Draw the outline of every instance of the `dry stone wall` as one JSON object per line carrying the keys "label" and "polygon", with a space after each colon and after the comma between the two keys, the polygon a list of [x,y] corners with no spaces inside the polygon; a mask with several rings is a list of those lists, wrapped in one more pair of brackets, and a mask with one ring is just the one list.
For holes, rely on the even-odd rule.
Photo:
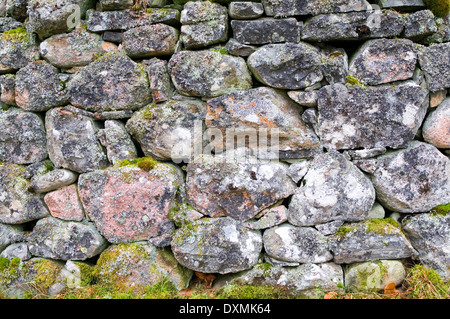
{"label": "dry stone wall", "polygon": [[51,295],[87,284],[89,278],[106,287],[140,287],[167,279],[179,289],[187,288],[195,272],[215,274],[217,287],[232,284],[264,284],[286,287],[293,292],[316,298],[326,291],[381,289],[389,283],[401,284],[409,266],[418,262],[434,269],[446,280],[450,280],[450,95],[450,14],[426,7],[422,0],[389,1],[343,0],[186,1],[182,0],[0,0],[0,290],[4,295],[21,298],[38,283]]}

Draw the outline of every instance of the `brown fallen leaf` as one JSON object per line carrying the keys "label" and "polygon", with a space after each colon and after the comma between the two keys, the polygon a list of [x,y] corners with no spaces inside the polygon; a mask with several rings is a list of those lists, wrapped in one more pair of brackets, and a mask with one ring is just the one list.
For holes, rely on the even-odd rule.
{"label": "brown fallen leaf", "polygon": [[180,295],[188,297],[191,297],[192,293],[192,289],[190,288],[185,288],[187,289],[180,290],[179,293]]}
{"label": "brown fallen leaf", "polygon": [[396,288],[396,284],[392,282],[392,283],[387,284],[384,289],[384,293],[385,295],[394,296],[399,294],[399,291],[394,288]]}
{"label": "brown fallen leaf", "polygon": [[338,294],[339,293],[335,292],[331,291],[333,292],[327,292],[329,293],[325,294],[324,299],[333,299],[337,298]]}
{"label": "brown fallen leaf", "polygon": [[212,274],[206,274],[199,272],[195,272],[195,274],[199,279],[204,281],[206,284],[208,288],[212,288],[213,281],[216,279],[216,276]]}

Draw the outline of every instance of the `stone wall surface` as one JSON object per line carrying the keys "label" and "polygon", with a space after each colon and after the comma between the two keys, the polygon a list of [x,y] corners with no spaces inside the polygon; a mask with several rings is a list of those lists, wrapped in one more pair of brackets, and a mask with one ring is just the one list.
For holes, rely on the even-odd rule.
{"label": "stone wall surface", "polygon": [[[179,290],[188,288],[195,272],[217,276],[217,287],[229,284],[261,284],[283,287],[312,298],[329,291],[379,290],[391,282],[401,286],[409,267],[416,262],[432,268],[446,281],[450,280],[450,14],[431,12],[422,1],[310,0],[221,1],[81,0],[0,0],[0,290],[5,296],[23,298],[37,280],[52,295],[83,284],[82,275],[88,271],[105,287],[140,287],[168,280]],[[6,266],[18,268],[13,273]]]}

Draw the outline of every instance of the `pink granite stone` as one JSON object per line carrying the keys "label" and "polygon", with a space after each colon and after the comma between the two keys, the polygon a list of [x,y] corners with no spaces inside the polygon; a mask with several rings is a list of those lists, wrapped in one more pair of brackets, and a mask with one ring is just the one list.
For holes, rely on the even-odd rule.
{"label": "pink granite stone", "polygon": [[78,196],[77,188],[78,187],[74,184],[55,191],[50,192],[45,195],[44,200],[49,209],[50,213],[53,217],[59,218],[64,220],[75,221],[82,221],[84,217],[84,211]]}

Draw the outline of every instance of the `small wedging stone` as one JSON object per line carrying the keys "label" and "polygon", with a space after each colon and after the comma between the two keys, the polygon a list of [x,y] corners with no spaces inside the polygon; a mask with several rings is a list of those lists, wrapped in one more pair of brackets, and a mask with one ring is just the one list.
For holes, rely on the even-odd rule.
{"label": "small wedging stone", "polygon": [[344,263],[349,264],[357,262],[361,262],[384,259],[400,259],[404,258],[417,257],[417,253],[411,245],[404,233],[401,230],[399,225],[393,219],[373,219],[360,222],[342,225],[335,234],[329,237],[330,245],[330,249],[334,257],[334,262],[340,264]]}
{"label": "small wedging stone", "polygon": [[168,217],[169,211],[175,203],[177,193],[183,182],[183,175],[180,169],[173,165],[153,162],[148,160],[148,165],[142,169],[132,162],[124,166],[117,165],[103,170],[99,170],[79,175],[78,190],[82,204],[87,216],[95,225],[101,234],[111,243],[117,243],[147,240],[161,235],[160,229],[166,229],[166,224],[171,223]]}
{"label": "small wedging stone", "polygon": [[49,216],[49,212],[42,199],[43,196],[30,191],[31,187],[31,184],[29,180],[25,178],[25,167],[13,164],[0,163],[0,223],[11,224],[20,224]]}
{"label": "small wedging stone", "polygon": [[6,162],[18,164],[29,164],[43,160],[48,157],[47,148],[46,134],[43,120],[37,114],[20,110],[22,109],[12,107],[5,111],[0,111],[0,160]]}
{"label": "small wedging stone", "polygon": [[88,222],[81,222],[65,221],[52,217],[47,217],[38,221],[33,230],[27,238],[27,242],[31,253],[36,256],[60,260],[84,260],[100,254],[107,247],[107,241],[100,234],[92,223]]}
{"label": "small wedging stone", "polygon": [[417,58],[415,45],[411,40],[405,39],[375,39],[366,42],[354,55],[350,63],[349,70],[349,75],[354,77],[366,84],[371,85],[375,85],[402,80],[410,79],[414,74]]}
{"label": "small wedging stone", "polygon": [[0,78],[0,102],[2,102],[9,105],[16,106],[15,97],[15,84],[16,76],[11,74],[7,74],[5,75],[1,75]]}
{"label": "small wedging stone", "polygon": [[411,14],[407,16],[407,20],[404,31],[403,36],[410,39],[419,40],[438,31],[437,25],[436,23],[434,14],[429,10],[422,10]]}
{"label": "small wedging stone", "polygon": [[[349,65],[348,56],[345,50],[341,48],[336,48],[328,46],[323,48],[322,49],[323,56],[322,61],[323,61],[322,70],[325,79],[329,84],[340,83],[345,83],[347,79],[349,72]],[[312,93],[316,91],[311,91],[307,93]],[[314,104],[310,106],[315,106]]]}
{"label": "small wedging stone", "polygon": [[134,4],[134,0],[99,0],[99,5],[102,11],[118,10],[122,10],[131,8]]}
{"label": "small wedging stone", "polygon": [[370,87],[362,87],[361,85],[347,86],[340,83],[324,87],[319,91],[318,108],[319,113],[318,120],[318,134],[324,146],[329,149],[343,150],[348,149],[384,147],[399,148],[406,147],[413,139],[423,121],[429,104],[428,91],[412,81],[408,81],[394,86],[388,84]]}
{"label": "small wedging stone", "polygon": [[391,8],[403,10],[411,10],[420,9],[425,7],[423,0],[378,0],[378,5],[382,8]]}
{"label": "small wedging stone", "polygon": [[324,292],[336,291],[340,291],[339,286],[343,287],[344,279],[343,271],[341,266],[331,262],[326,263],[314,264],[310,263],[304,264],[294,267],[285,267],[276,265],[264,264],[259,263],[249,270],[233,274],[226,275],[218,278],[214,286],[215,289],[223,288],[227,290],[227,286],[242,285],[265,285],[283,288],[307,298],[323,298]]}
{"label": "small wedging stone", "polygon": [[334,234],[339,228],[340,227],[343,225],[344,221],[338,220],[334,220],[336,221],[333,221],[317,225],[314,226],[321,234],[326,236]]}
{"label": "small wedging stone", "polygon": [[56,169],[44,174],[34,176],[31,180],[31,185],[37,193],[46,193],[71,184],[77,180],[78,174],[66,169]]}
{"label": "small wedging stone", "polygon": [[23,226],[21,225],[9,225],[0,223],[0,252],[2,252],[6,247],[10,246],[10,245],[23,240],[24,236]]}
{"label": "small wedging stone", "polygon": [[144,67],[140,64],[136,63],[130,58],[122,52],[112,52],[104,55],[74,74],[68,85],[68,90],[70,97],[70,103],[74,106],[93,112],[128,110],[136,110],[149,103],[151,98],[148,80]]}
{"label": "small wedging stone", "polygon": [[239,19],[243,20],[248,19],[256,19],[264,14],[264,8],[262,3],[246,1],[239,1],[235,2],[231,2],[228,9],[229,14],[230,18],[235,19]]}
{"label": "small wedging stone", "polygon": [[409,213],[426,212],[439,205],[450,203],[450,159],[433,146],[429,144],[417,141],[413,141],[408,148],[377,157],[374,164],[374,169],[370,176],[377,194],[377,200],[386,208],[393,211],[404,213]]}
{"label": "small wedging stone", "polygon": [[360,221],[368,218],[368,215],[375,201],[375,191],[369,178],[364,175],[354,164],[349,161],[340,153],[334,151],[317,155],[310,161],[307,172],[303,179],[302,185],[297,189],[290,202],[289,207],[288,219],[291,224],[298,226],[311,226],[328,222],[335,220],[348,221]]}
{"label": "small wedging stone", "polygon": [[226,43],[225,48],[226,52],[231,55],[243,57],[247,57],[257,50],[257,48],[258,47],[249,45],[243,44],[232,38]]}
{"label": "small wedging stone", "polygon": [[298,227],[285,223],[284,224],[265,230],[263,236],[263,242],[265,251],[269,256],[279,260],[303,263],[322,263],[334,259],[329,249],[329,244],[325,236],[315,229],[310,227]]}
{"label": "small wedging stone", "polygon": [[61,189],[47,193],[44,197],[44,200],[52,216],[60,219],[72,221],[82,221],[84,218],[84,211],[78,195],[77,186],[74,184],[69,186],[61,188]]}
{"label": "small wedging stone", "polygon": [[450,213],[440,214],[433,212],[408,217],[402,220],[402,227],[404,231],[408,236],[413,246],[419,253],[419,260],[424,264],[438,272],[441,277],[445,280],[450,279],[450,229]]}
{"label": "small wedging stone", "polygon": [[305,15],[316,15],[328,13],[348,12],[359,11],[370,11],[372,8],[369,2],[365,0],[268,0],[268,2],[271,6],[273,13],[267,15],[274,15],[275,17]]}
{"label": "small wedging stone", "polygon": [[239,57],[230,56],[214,50],[203,50],[199,51],[182,51],[174,54],[169,61],[168,67],[171,78],[176,89],[181,94],[190,96],[215,97],[232,92],[236,90],[249,90],[252,86],[252,80],[251,75],[243,58]]}
{"label": "small wedging stone", "polygon": [[403,282],[406,277],[406,270],[401,261],[395,260],[380,260],[376,261],[372,261],[360,263],[355,263],[347,266],[345,272],[345,277],[346,289],[351,292],[372,291],[376,292],[384,289],[387,284],[394,283],[397,287]]}
{"label": "small wedging stone", "polygon": [[108,163],[107,158],[96,135],[98,131],[98,124],[89,117],[83,115],[75,114],[64,108],[54,108],[47,111],[45,118],[47,137],[47,141],[49,156],[55,167],[63,168],[80,173],[106,167]]}
{"label": "small wedging stone", "polygon": [[32,33],[28,33],[25,29],[20,27],[9,32],[17,31],[13,33],[0,33],[0,73],[7,73],[14,72],[21,68],[25,67],[29,63],[39,58],[39,49],[35,37]]}
{"label": "small wedging stone", "polygon": [[109,161],[113,164],[117,163],[118,161],[129,160],[134,160],[137,156],[137,150],[130,136],[123,123],[119,121],[115,120],[106,120],[104,123],[104,129],[99,131],[99,139],[101,143],[106,149],[107,156]]}
{"label": "small wedging stone", "polygon": [[184,226],[176,230],[171,245],[175,257],[181,265],[193,270],[205,273],[218,273],[223,274],[237,272],[251,268],[258,262],[259,256],[262,249],[262,238],[259,231],[247,229],[241,223],[230,217],[224,217],[222,218],[203,218],[193,222],[188,226]]}
{"label": "small wedging stone", "polygon": [[419,62],[421,69],[424,71],[430,92],[435,92],[441,90],[450,88],[450,43],[443,43],[429,46],[422,49],[419,53]]}
{"label": "small wedging stone", "polygon": [[319,49],[307,43],[302,42],[300,43],[270,44],[261,47],[249,56],[247,62],[250,70],[258,81],[268,86],[281,89],[297,90],[305,88],[319,82],[324,78],[321,69],[321,54]]}
{"label": "small wedging stone", "polygon": [[174,89],[168,71],[168,62],[157,58],[152,59],[143,61],[145,68],[149,81],[149,87],[153,103],[157,103],[162,102],[169,100],[171,96]]}
{"label": "small wedging stone", "polygon": [[133,289],[145,288],[156,284],[167,279],[179,290],[186,289],[193,274],[193,271],[181,266],[174,257],[170,249],[160,249],[146,242],[138,241],[139,242],[117,244],[109,247],[101,254],[95,268],[99,284],[104,287],[124,289],[124,288]]}
{"label": "small wedging stone", "polygon": [[274,227],[283,223],[287,221],[287,209],[284,205],[278,206],[266,209],[261,212],[262,217],[256,220],[250,220],[244,223],[244,226],[248,228],[253,229],[259,230]]}
{"label": "small wedging stone", "polygon": [[289,196],[294,192],[296,185],[287,174],[288,165],[281,162],[258,160],[250,155],[247,159],[242,153],[246,149],[236,149],[216,156],[204,154],[195,158],[187,166],[186,186],[189,204],[204,214],[213,217],[228,216],[244,221],[254,217],[262,210]]}
{"label": "small wedging stone", "polygon": [[25,243],[16,243],[10,245],[1,252],[0,257],[6,258],[8,259],[19,258],[19,259],[24,261],[28,260],[32,257],[31,254],[28,249],[28,245]]}
{"label": "small wedging stone", "polygon": [[422,134],[425,141],[439,148],[450,148],[450,129],[449,131],[450,123],[450,98],[447,98],[431,113],[426,118],[422,128]]}

